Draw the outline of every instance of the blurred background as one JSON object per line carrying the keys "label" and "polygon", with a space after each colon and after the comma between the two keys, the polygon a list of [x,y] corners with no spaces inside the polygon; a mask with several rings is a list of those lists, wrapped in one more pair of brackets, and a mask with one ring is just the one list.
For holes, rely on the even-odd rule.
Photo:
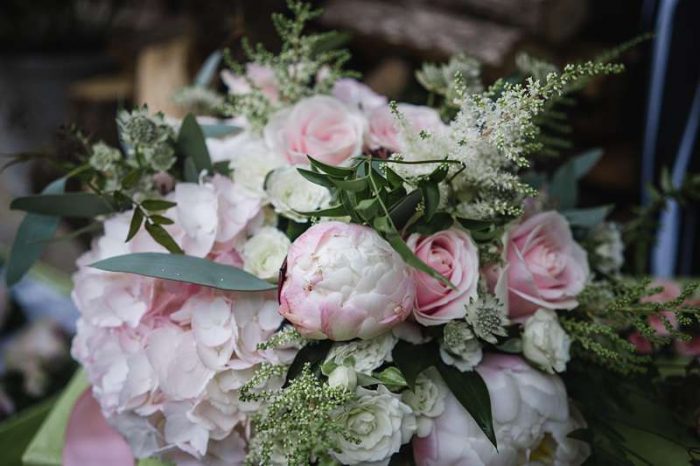
{"label": "blurred background", "polygon": [[[413,74],[423,61],[440,62],[461,51],[482,61],[487,81],[513,72],[516,53],[524,51],[558,64],[589,59],[643,33],[652,32],[656,36],[622,55],[626,74],[595,80],[578,95],[571,111],[573,153],[595,146],[606,151],[601,163],[585,179],[582,193],[585,205],[615,204],[617,219],[629,218],[635,205],[646,202],[643,185],[658,181],[661,167],[668,167],[676,184],[687,170],[699,170],[697,135],[700,118],[700,0],[313,0],[326,11],[311,27],[320,30],[336,29],[344,33],[353,58],[350,64],[375,91],[400,100],[424,103],[426,96]],[[0,156],[48,151],[58,158],[68,149],[61,146],[61,134],[70,122],[95,139],[117,144],[115,120],[116,109],[148,103],[150,109],[181,117],[183,111],[173,100],[174,93],[189,83],[209,53],[229,46],[234,56],[242,58],[240,40],[244,35],[275,50],[276,40],[269,13],[286,9],[284,0],[1,0],[0,5]],[[4,373],[0,398],[0,413],[7,413],[59,387],[64,367],[70,366],[66,345],[74,324],[74,314],[66,293],[76,257],[87,245],[87,236],[54,242],[48,248],[42,266],[10,291],[0,286],[0,373]],[[662,275],[700,273],[700,255],[696,231],[697,211],[681,207],[664,219],[663,241],[651,254],[651,273]],[[8,209],[10,198],[41,190],[55,175],[49,162],[13,166],[0,174],[0,258],[9,248],[23,214]],[[77,226],[65,223],[64,234]],[[47,342],[41,347],[27,342]]]}

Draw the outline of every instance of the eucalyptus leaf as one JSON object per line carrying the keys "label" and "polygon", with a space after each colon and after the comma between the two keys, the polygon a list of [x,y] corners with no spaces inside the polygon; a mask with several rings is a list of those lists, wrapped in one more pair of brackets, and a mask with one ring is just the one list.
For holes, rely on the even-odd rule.
{"label": "eucalyptus leaf", "polygon": [[198,71],[194,80],[194,86],[205,87],[209,85],[215,75],[222,58],[222,51],[216,50],[209,55]]}
{"label": "eucalyptus leaf", "polygon": [[493,425],[490,396],[485,383],[477,371],[472,371],[463,372],[452,366],[449,366],[439,361],[437,365],[437,369],[448,387],[463,407],[467,410],[490,441],[497,448],[497,442]]}
{"label": "eucalyptus leaf", "polygon": [[[27,214],[18,228],[6,267],[6,274],[5,278],[7,285],[11,286],[19,281],[41,256],[49,240],[54,236],[60,222],[60,217],[35,214]],[[46,194],[61,193],[65,187],[65,179],[61,178],[48,185],[42,192]]]}
{"label": "eucalyptus leaf", "polygon": [[566,163],[556,171],[549,185],[548,192],[550,196],[558,201],[559,208],[563,210],[570,209],[576,206],[578,195],[578,190],[575,166],[572,161]]}
{"label": "eucalyptus leaf", "polygon": [[180,129],[177,141],[178,152],[186,158],[191,158],[198,175],[203,171],[212,172],[213,168],[203,132],[194,115],[190,113],[183,119]]}
{"label": "eucalyptus leaf", "polygon": [[574,175],[577,180],[588,174],[593,167],[598,163],[603,154],[603,150],[599,148],[594,148],[574,157],[571,161],[574,167]]}
{"label": "eucalyptus leaf", "polygon": [[591,228],[601,224],[612,210],[613,206],[609,205],[592,208],[572,209],[560,212],[569,222],[573,226],[588,228]]}
{"label": "eucalyptus leaf", "polygon": [[205,138],[221,138],[233,136],[244,130],[241,127],[234,125],[226,123],[205,123],[200,125]]}
{"label": "eucalyptus leaf", "polygon": [[21,210],[37,214],[62,217],[93,218],[100,215],[110,214],[114,212],[113,206],[103,197],[97,194],[86,192],[78,192],[74,193],[52,194],[44,194],[21,197],[13,200],[9,207],[14,210]]}
{"label": "eucalyptus leaf", "polygon": [[198,182],[198,174],[197,169],[193,160],[191,157],[185,157],[183,164],[183,176],[185,181],[192,183]]}
{"label": "eucalyptus leaf", "polygon": [[276,289],[276,286],[260,279],[238,268],[213,262],[205,259],[191,256],[160,253],[135,253],[109,258],[95,263],[90,266],[107,271],[129,273],[205,286],[228,291],[264,291]]}

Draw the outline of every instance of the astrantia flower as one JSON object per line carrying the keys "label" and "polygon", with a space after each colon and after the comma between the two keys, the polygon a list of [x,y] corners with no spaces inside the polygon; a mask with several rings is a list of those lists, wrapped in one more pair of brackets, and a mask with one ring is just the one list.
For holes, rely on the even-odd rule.
{"label": "astrantia flower", "polygon": [[547,373],[563,372],[570,357],[569,350],[571,339],[562,328],[554,311],[539,308],[525,323],[522,337],[523,347],[523,355]]}
{"label": "astrantia flower", "polygon": [[270,201],[276,212],[297,222],[304,223],[310,219],[298,212],[310,212],[325,207],[330,203],[331,195],[328,189],[322,186],[312,183],[299,174],[296,167],[283,167],[273,171],[268,175],[266,183],[266,191]]}
{"label": "astrantia flower", "polygon": [[392,455],[400,450],[401,445],[409,441],[416,429],[416,420],[409,407],[401,401],[399,395],[393,394],[382,385],[379,385],[376,391],[359,388],[357,392],[358,396],[341,415],[340,421],[345,424],[348,438],[342,437],[338,439],[337,451],[331,454],[343,464],[349,465],[364,464],[387,464]]}
{"label": "astrantia flower", "polygon": [[310,228],[293,243],[288,253],[286,274],[280,290],[280,313],[294,325],[306,337],[320,339],[347,340],[355,338],[369,339],[386,332],[407,318],[412,309],[415,292],[415,283],[409,267],[389,244],[369,227],[332,221],[320,223]]}
{"label": "astrantia flower", "polygon": [[482,352],[481,345],[467,323],[462,321],[451,321],[444,327],[444,331],[440,346],[440,354],[442,361],[446,364],[456,367],[463,372],[472,370],[482,360]]}
{"label": "astrantia flower", "polygon": [[506,336],[507,334],[505,327],[509,323],[504,304],[499,299],[492,295],[487,293],[482,293],[479,297],[471,302],[466,308],[466,320],[469,324],[477,337],[494,345],[497,341],[497,336]]}

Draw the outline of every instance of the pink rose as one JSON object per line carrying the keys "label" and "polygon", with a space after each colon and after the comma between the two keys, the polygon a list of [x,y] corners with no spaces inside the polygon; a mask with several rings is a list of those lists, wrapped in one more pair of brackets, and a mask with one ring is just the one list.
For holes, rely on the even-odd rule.
{"label": "pink rose", "polygon": [[674,348],[677,354],[684,356],[692,357],[696,357],[700,356],[700,336],[694,336],[690,341],[684,341],[678,340],[674,342]]}
{"label": "pink rose", "polygon": [[280,313],[294,325],[305,336],[318,339],[347,340],[355,338],[369,339],[382,334],[406,319],[412,310],[415,297],[415,282],[410,269],[392,247],[372,229],[364,226],[333,221],[320,223],[310,228],[291,245],[287,258],[287,267],[280,291]]}
{"label": "pink rose", "polygon": [[251,83],[257,88],[272,102],[277,102],[279,99],[279,86],[273,69],[266,66],[254,63],[246,63],[246,76],[235,75],[231,71],[227,70],[222,71],[221,77],[231,94],[249,94],[252,90]]}
{"label": "pink rose", "polygon": [[[582,247],[574,241],[568,222],[558,212],[550,211],[534,215],[508,231],[505,240],[505,256],[508,266],[504,269],[506,284],[509,315],[514,318],[521,318],[529,316],[539,308],[554,309],[574,309],[578,304],[576,297],[584,288],[589,275],[589,266],[586,253]],[[492,286],[495,281],[490,277]]]}
{"label": "pink rose", "polygon": [[340,165],[350,157],[360,154],[366,122],[362,115],[337,99],[327,96],[314,96],[300,101],[293,107],[281,110],[271,117],[264,130],[265,142],[278,153],[283,155],[291,164],[308,164],[308,155],[330,165]]}
{"label": "pink rose", "polygon": [[[385,105],[374,109],[370,112],[368,117],[369,125],[369,131],[366,140],[367,146],[371,149],[376,149],[382,147],[394,151],[400,151],[404,148],[404,144],[402,140],[397,119],[392,113],[389,106]],[[433,109],[429,107],[406,104],[399,104],[398,109],[413,130],[418,131],[425,130],[432,133],[436,133],[444,130],[445,126],[441,120],[438,113]]]}
{"label": "pink rose", "polygon": [[380,95],[376,93],[368,86],[352,78],[343,78],[335,82],[332,91],[332,95],[341,101],[349,105],[354,106],[365,112],[371,111],[373,109],[387,104],[387,100],[385,96]]}
{"label": "pink rose", "polygon": [[627,340],[634,345],[637,352],[641,354],[651,354],[653,351],[653,347],[652,343],[639,332],[635,331],[629,335],[628,334]]}
{"label": "pink rose", "polygon": [[416,282],[416,302],[414,310],[414,318],[423,325],[439,325],[464,316],[470,300],[476,297],[479,274],[478,251],[468,233],[460,229],[454,228],[425,237],[415,234],[409,237],[407,243],[416,256],[439,273],[451,281],[456,290],[425,273],[414,270]]}

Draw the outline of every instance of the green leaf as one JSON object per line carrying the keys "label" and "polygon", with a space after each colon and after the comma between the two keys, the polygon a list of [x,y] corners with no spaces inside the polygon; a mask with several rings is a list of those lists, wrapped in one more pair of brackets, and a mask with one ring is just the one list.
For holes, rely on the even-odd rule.
{"label": "green leaf", "polygon": [[264,291],[276,289],[276,285],[271,284],[256,277],[238,268],[213,262],[208,260],[192,256],[161,253],[136,253],[109,258],[95,263],[90,266],[107,271],[129,273],[205,286],[228,291]]}
{"label": "green leaf", "polygon": [[197,183],[198,181],[198,173],[194,162],[191,157],[185,157],[183,164],[183,177],[186,182]]}
{"label": "green leaf", "polygon": [[574,167],[574,175],[577,180],[588,174],[593,167],[598,163],[603,154],[603,150],[599,148],[595,148],[574,157],[569,163],[572,163]]}
{"label": "green leaf", "polygon": [[313,183],[328,188],[334,188],[335,186],[333,182],[329,176],[321,173],[316,172],[301,168],[296,169],[304,178]]}
{"label": "green leaf", "polygon": [[333,341],[329,340],[321,340],[307,343],[296,355],[287,372],[286,379],[283,387],[286,387],[290,381],[297,377],[301,372],[306,364],[310,364],[312,368],[321,364],[325,359],[333,344]]}
{"label": "green leaf", "polygon": [[369,219],[373,218],[379,210],[380,206],[379,202],[377,198],[372,198],[370,199],[364,199],[358,203],[356,207],[356,211],[361,214],[364,218]]}
{"label": "green leaf", "polygon": [[555,173],[549,185],[548,192],[551,197],[558,200],[559,208],[562,210],[570,209],[576,206],[578,195],[578,190],[575,167],[574,163],[570,161],[558,169]]}
{"label": "green leaf", "polygon": [[429,181],[435,184],[438,184],[443,181],[447,177],[449,170],[448,166],[446,164],[437,167],[429,176]]}
{"label": "green leaf", "polygon": [[588,228],[591,228],[596,226],[603,222],[607,216],[612,210],[613,206],[609,205],[591,208],[572,209],[560,212],[569,222],[573,226]]}
{"label": "green leaf", "polygon": [[151,237],[159,244],[171,253],[176,254],[183,254],[183,251],[168,232],[161,225],[146,221],[145,228]]}
{"label": "green leaf", "polygon": [[393,206],[388,209],[393,222],[398,228],[402,228],[414,214],[419,203],[422,197],[422,194],[420,190],[414,190]]}
{"label": "green leaf", "polygon": [[425,210],[424,214],[427,221],[430,221],[437,210],[439,205],[440,195],[438,185],[434,183],[429,182],[421,184],[420,188],[424,202]]}
{"label": "green leaf", "polygon": [[65,217],[90,218],[115,212],[112,206],[104,197],[93,193],[81,192],[75,193],[53,194],[44,194],[21,197],[13,200],[10,206],[12,210],[21,210],[37,214]]}
{"label": "green leaf", "polygon": [[222,51],[216,50],[209,55],[196,74],[193,84],[194,86],[205,87],[209,85],[215,75],[222,58]]}
{"label": "green leaf", "polygon": [[136,185],[140,178],[142,174],[142,170],[139,168],[135,168],[128,173],[122,180],[121,185],[123,189],[129,189]]}
{"label": "green leaf", "polygon": [[170,225],[175,224],[173,220],[164,216],[156,214],[154,214],[149,217],[152,222],[159,225]]}
{"label": "green leaf", "polygon": [[[9,287],[18,282],[41,256],[48,242],[54,235],[60,222],[60,217],[35,214],[27,214],[18,228],[6,267],[6,282]],[[65,179],[61,178],[51,183],[42,192],[46,194],[61,193],[65,186]]]}
{"label": "green leaf", "polygon": [[382,383],[392,388],[401,388],[407,386],[407,382],[402,373],[398,368],[391,366],[385,369],[381,372],[374,376]]}
{"label": "green leaf", "polygon": [[146,209],[150,211],[164,211],[176,206],[177,204],[173,202],[161,199],[148,199],[141,202],[141,205]]}
{"label": "green leaf", "polygon": [[414,232],[426,236],[431,235],[437,232],[449,229],[454,223],[454,219],[448,212],[437,212],[429,222],[424,221],[420,221],[409,228],[409,232]]}
{"label": "green leaf", "polygon": [[341,189],[352,192],[360,192],[367,189],[369,185],[369,177],[367,176],[365,177],[358,178],[347,180],[341,180],[330,178],[331,183],[336,187]]}
{"label": "green leaf", "polygon": [[229,176],[231,175],[233,171],[230,166],[230,161],[225,160],[223,161],[216,162],[213,164],[213,168],[214,172],[225,176]]}
{"label": "green leaf", "polygon": [[9,465],[17,465],[21,464],[23,454],[32,439],[49,413],[56,400],[51,398],[14,415],[0,424],[0,450],[2,454],[3,463]]}
{"label": "green leaf", "polygon": [[307,211],[301,212],[297,211],[298,214],[307,216],[326,217],[340,217],[348,215],[345,209],[342,205],[338,205],[340,206],[335,206],[324,209],[320,209],[315,211]]}
{"label": "green leaf", "polygon": [[194,115],[190,113],[183,119],[177,142],[177,146],[180,153],[186,158],[191,158],[198,175],[204,170],[210,173],[214,170],[205,141],[203,132]]}
{"label": "green leaf", "polygon": [[311,165],[313,167],[324,173],[335,176],[344,178],[353,175],[355,169],[347,167],[333,166],[326,164],[307,155]]}
{"label": "green leaf", "polygon": [[384,169],[387,181],[390,183],[393,188],[398,188],[404,186],[404,179],[399,175],[392,169],[388,165],[384,165]]}
{"label": "green leaf", "polygon": [[134,237],[141,227],[144,217],[140,208],[136,208],[133,213],[128,233],[125,242],[130,241]]}
{"label": "green leaf", "polygon": [[401,339],[395,346],[392,352],[394,362],[401,372],[408,386],[412,389],[415,387],[415,382],[418,376],[422,372],[428,368],[434,366],[438,361],[438,348],[434,342],[418,345],[414,345]]}
{"label": "green leaf", "polygon": [[237,134],[241,132],[242,128],[234,125],[222,123],[205,123],[200,125],[201,128],[206,139],[207,138],[220,138],[232,136]]}
{"label": "green leaf", "polygon": [[153,457],[150,458],[142,459],[138,461],[138,466],[175,466],[175,463],[157,458]]}
{"label": "green leaf", "polygon": [[78,370],[62,393],[24,453],[22,459],[24,466],[60,466],[62,462],[62,453],[65,440],[65,433],[69,417],[76,401],[89,386],[87,378],[82,370]]}
{"label": "green leaf", "polygon": [[437,365],[437,369],[447,385],[463,407],[467,410],[490,441],[497,449],[497,443],[493,426],[490,397],[485,383],[479,374],[475,371],[462,372],[454,367],[445,364],[439,361]]}

